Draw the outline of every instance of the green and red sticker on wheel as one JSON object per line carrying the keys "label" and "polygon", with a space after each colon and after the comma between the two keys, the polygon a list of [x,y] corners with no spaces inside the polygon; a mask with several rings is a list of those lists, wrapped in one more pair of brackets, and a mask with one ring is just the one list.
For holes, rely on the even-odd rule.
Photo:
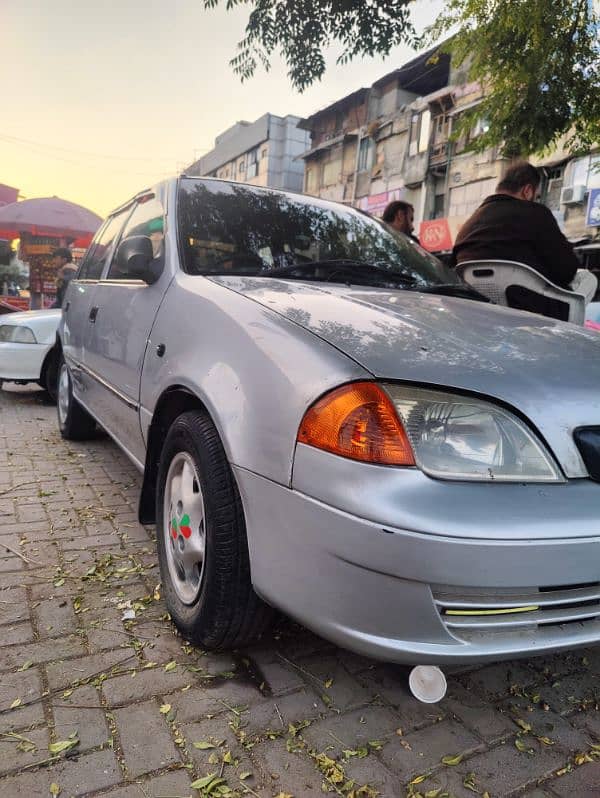
{"label": "green and red sticker on wheel", "polygon": [[178,532],[181,532],[184,538],[188,539],[191,537],[192,531],[190,524],[190,519],[188,515],[184,514],[179,522],[174,516],[171,522],[171,534],[174,540],[176,540],[178,536]]}

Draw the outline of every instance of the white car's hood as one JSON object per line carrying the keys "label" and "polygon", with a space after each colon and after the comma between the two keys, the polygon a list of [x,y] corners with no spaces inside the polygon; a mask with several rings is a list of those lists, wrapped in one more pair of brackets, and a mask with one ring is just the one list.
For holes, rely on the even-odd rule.
{"label": "white car's hood", "polygon": [[62,309],[48,309],[44,310],[39,310],[19,312],[3,315],[0,319],[0,325],[21,326],[25,326],[32,330],[38,343],[50,344],[54,343],[62,312]]}

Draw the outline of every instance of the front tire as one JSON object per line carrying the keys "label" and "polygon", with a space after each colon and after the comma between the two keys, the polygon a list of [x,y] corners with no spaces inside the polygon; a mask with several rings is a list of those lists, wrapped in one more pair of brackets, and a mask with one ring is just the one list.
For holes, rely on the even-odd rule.
{"label": "front tire", "polygon": [[57,408],[59,429],[63,438],[69,440],[85,440],[91,438],[94,434],[96,427],[95,421],[89,414],[77,401],[73,395],[72,382],[68,367],[65,360],[61,358],[58,370],[57,395]]}
{"label": "front tire", "polygon": [[175,624],[185,638],[207,649],[235,648],[246,644],[257,638],[268,625],[272,612],[257,596],[252,587],[244,515],[237,487],[216,429],[206,412],[190,411],[178,417],[169,430],[160,456],[156,502],[157,540],[162,584],[167,607]]}

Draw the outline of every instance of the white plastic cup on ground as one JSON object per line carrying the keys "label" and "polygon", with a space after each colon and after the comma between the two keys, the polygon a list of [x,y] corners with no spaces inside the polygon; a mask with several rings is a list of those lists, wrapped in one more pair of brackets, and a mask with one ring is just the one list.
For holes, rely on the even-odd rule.
{"label": "white plastic cup on ground", "polygon": [[437,703],[446,695],[447,685],[446,679],[442,671],[436,666],[420,665],[413,668],[409,675],[409,686],[412,693],[419,701],[427,703]]}

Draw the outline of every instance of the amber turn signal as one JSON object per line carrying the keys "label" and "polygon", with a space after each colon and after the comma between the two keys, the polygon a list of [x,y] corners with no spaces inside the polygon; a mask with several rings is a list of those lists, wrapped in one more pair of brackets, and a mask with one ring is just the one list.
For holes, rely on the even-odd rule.
{"label": "amber turn signal", "polygon": [[375,464],[415,466],[413,453],[405,431],[390,399],[382,388],[371,382],[355,382],[336,388],[316,402],[306,413],[301,423],[297,441],[345,457]]}

